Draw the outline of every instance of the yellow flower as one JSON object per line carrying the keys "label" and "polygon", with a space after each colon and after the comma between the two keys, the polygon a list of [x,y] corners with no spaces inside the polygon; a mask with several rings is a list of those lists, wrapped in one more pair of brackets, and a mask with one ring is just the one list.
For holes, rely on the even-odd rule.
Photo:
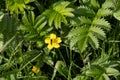
{"label": "yellow flower", "polygon": [[50,33],[50,37],[45,39],[45,43],[49,44],[48,45],[48,47],[47,45],[48,49],[52,50],[50,49],[54,48],[59,48],[60,47],[59,43],[62,42],[61,38],[60,37],[56,37],[56,35],[52,33],[51,35]]}
{"label": "yellow flower", "polygon": [[33,66],[32,70],[34,73],[38,73],[40,70],[38,67],[34,66]]}

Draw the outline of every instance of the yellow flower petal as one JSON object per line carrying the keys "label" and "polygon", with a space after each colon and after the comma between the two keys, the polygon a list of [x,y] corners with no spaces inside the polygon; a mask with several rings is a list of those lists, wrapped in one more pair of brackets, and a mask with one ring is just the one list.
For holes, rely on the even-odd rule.
{"label": "yellow flower petal", "polygon": [[53,45],[49,44],[47,45],[49,46],[47,46],[50,51],[53,47]]}
{"label": "yellow flower petal", "polygon": [[51,43],[51,39],[50,38],[46,38],[45,40],[45,44],[46,43],[50,44]]}
{"label": "yellow flower petal", "polygon": [[60,46],[58,43],[54,43],[54,48],[59,48]]}
{"label": "yellow flower petal", "polygon": [[58,43],[62,42],[61,38],[59,37],[55,40],[57,40],[57,44]]}
{"label": "yellow flower petal", "polygon": [[40,71],[38,67],[34,66],[33,66],[32,70],[34,73],[38,73]]}
{"label": "yellow flower petal", "polygon": [[50,39],[56,39],[56,35],[52,33],[51,35],[50,33]]}

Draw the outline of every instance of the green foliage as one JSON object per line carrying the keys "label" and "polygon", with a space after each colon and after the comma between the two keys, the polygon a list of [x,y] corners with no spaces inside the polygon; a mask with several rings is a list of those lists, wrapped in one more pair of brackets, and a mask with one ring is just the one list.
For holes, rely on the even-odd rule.
{"label": "green foliage", "polygon": [[[95,61],[90,64],[92,65],[89,65],[88,70],[86,68],[85,75],[90,76],[94,78],[94,80],[104,80],[102,79],[106,80],[110,80],[110,76],[112,76],[116,78],[119,74],[120,76],[119,70],[116,69],[116,67],[120,65],[119,64],[117,61],[110,61],[109,58],[110,58],[109,55],[103,54],[102,53],[101,57],[96,60],[93,60]],[[84,71],[83,72],[84,74]]]}
{"label": "green foliage", "polygon": [[[79,12],[82,12],[79,15],[83,17],[78,18],[80,24],[77,28],[76,26],[76,29],[72,30],[71,31],[68,35],[68,37],[70,40],[70,44],[71,50],[73,46],[77,44],[80,51],[81,52],[83,52],[87,47],[89,43],[94,49],[100,48],[99,47],[99,41],[98,39],[104,40],[106,36],[105,35],[105,30],[109,30],[110,28],[110,23],[107,21],[106,21],[104,17],[110,15],[111,15],[112,11],[112,10],[109,9],[112,8],[112,3],[111,1],[111,5],[108,6],[105,4],[109,3],[110,5],[110,1],[107,1],[103,3],[101,9],[100,7],[96,13],[94,10],[87,8],[87,6],[85,7],[81,7],[81,5],[79,9],[78,7]],[[74,13],[78,13],[77,11]],[[92,1],[94,2],[96,0]],[[86,16],[87,14],[88,16],[88,17]],[[97,5],[96,8],[98,7]],[[92,6],[92,3],[91,4]]]}
{"label": "green foliage", "polygon": [[29,13],[28,11],[28,14],[25,13],[22,19],[23,24],[20,26],[20,29],[25,32],[23,33],[25,38],[28,40],[30,39],[31,40],[34,42],[36,42],[38,45],[38,47],[42,47],[44,43],[44,38],[42,38],[52,30],[52,28],[48,26],[47,25],[47,21],[45,16],[43,15],[41,15],[35,18],[34,12],[30,11]]}
{"label": "green foliage", "polygon": [[54,26],[57,28],[61,28],[61,22],[65,23],[66,25],[68,23],[66,17],[72,17],[75,15],[72,13],[74,10],[75,9],[68,7],[67,6],[71,3],[67,1],[64,1],[60,2],[62,1],[58,2],[52,5],[52,7],[44,13],[44,14],[48,16],[48,22],[49,26],[53,26],[52,25],[54,22]]}
{"label": "green foliage", "polygon": [[18,14],[19,14],[19,12],[23,13],[25,11],[23,10],[27,8],[30,7],[30,6],[25,5],[29,3],[33,0],[6,0],[6,7],[9,11],[10,9],[11,14],[15,13]]}
{"label": "green foliage", "polygon": [[[120,21],[119,23],[120,17],[120,0],[1,0],[0,3],[0,80],[120,80],[120,58],[119,60],[120,54]],[[53,46],[57,47],[50,49],[48,48]],[[54,33],[56,35],[50,35]],[[59,45],[56,44],[59,43]]]}
{"label": "green foliage", "polygon": [[120,11],[118,11],[113,14],[113,15],[116,19],[120,20]]}

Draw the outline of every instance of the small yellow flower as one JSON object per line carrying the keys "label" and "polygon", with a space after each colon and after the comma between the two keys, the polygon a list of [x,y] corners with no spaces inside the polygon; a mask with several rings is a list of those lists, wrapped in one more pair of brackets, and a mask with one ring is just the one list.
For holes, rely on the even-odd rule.
{"label": "small yellow flower", "polygon": [[56,37],[56,35],[52,33],[51,35],[50,33],[50,37],[45,39],[45,43],[49,44],[48,45],[48,47],[47,45],[48,49],[52,50],[50,49],[54,48],[59,48],[60,47],[59,43],[62,42],[61,38],[60,37]]}
{"label": "small yellow flower", "polygon": [[34,73],[38,73],[40,70],[38,67],[34,66],[33,66],[32,70]]}

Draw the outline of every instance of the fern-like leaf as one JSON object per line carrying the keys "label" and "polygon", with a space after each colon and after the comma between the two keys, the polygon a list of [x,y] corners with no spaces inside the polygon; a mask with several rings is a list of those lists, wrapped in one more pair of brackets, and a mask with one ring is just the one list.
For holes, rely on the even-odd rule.
{"label": "fern-like leaf", "polygon": [[78,28],[77,28],[73,30],[68,34],[68,38],[70,38],[70,45],[71,49],[77,42],[79,50],[82,52],[84,51],[87,46],[87,43],[88,39],[87,41],[88,36],[87,36],[89,28],[90,27],[84,27],[86,26]]}
{"label": "fern-like leaf", "polygon": [[102,7],[103,9],[114,8],[114,5],[112,0],[106,0],[102,5]]}
{"label": "fern-like leaf", "polygon": [[91,33],[88,34],[89,40],[90,41],[88,41],[91,46],[95,49],[99,47],[99,43],[97,38]]}
{"label": "fern-like leaf", "polygon": [[105,29],[109,30],[110,28],[110,23],[107,22],[109,21],[107,21],[103,18],[100,19],[99,17],[97,20],[97,18],[93,20],[92,24],[100,27],[104,29]]}
{"label": "fern-like leaf", "polygon": [[88,31],[89,27],[79,27],[75,29],[73,29],[71,30],[67,37],[70,38],[74,36],[79,35],[87,31]]}
{"label": "fern-like leaf", "polygon": [[81,17],[79,17],[80,23],[83,24],[91,24],[91,20],[90,19],[83,16]]}
{"label": "fern-like leaf", "polygon": [[80,7],[76,8],[77,9],[73,12],[77,15],[82,16],[93,17],[95,14],[95,12],[91,9],[86,6],[78,6]]}
{"label": "fern-like leaf", "polygon": [[97,13],[97,17],[104,17],[112,14],[113,13],[112,10],[108,9],[99,9]]}
{"label": "fern-like leaf", "polygon": [[105,37],[105,33],[101,28],[97,27],[91,27],[90,30],[96,37],[102,40],[105,39],[106,35]]}
{"label": "fern-like leaf", "polygon": [[[75,10],[72,8],[66,7],[71,3],[67,1],[61,1],[59,2],[58,2],[54,4],[53,5],[51,9],[47,10],[48,11],[44,14],[48,16],[48,24],[51,26],[54,22],[54,26],[57,28],[60,28],[61,26],[61,22],[65,23],[66,25],[67,22],[66,17],[73,17],[74,15],[72,12]],[[50,13],[51,13],[51,14],[50,15]]]}
{"label": "fern-like leaf", "polygon": [[[73,34],[69,36],[69,37],[72,36],[70,39],[70,45],[71,49],[78,41],[81,41],[86,37],[88,29],[90,28],[87,27],[83,27],[75,30],[70,33],[70,34],[73,33]],[[80,31],[78,32],[75,31],[78,30]],[[74,35],[75,32],[77,33],[75,34]],[[80,46],[82,46],[81,44]],[[82,49],[81,48],[81,50],[82,50]]]}
{"label": "fern-like leaf", "polygon": [[80,50],[81,54],[88,46],[88,36],[87,35],[83,35],[85,36],[80,40],[79,40],[77,45],[79,50]]}
{"label": "fern-like leaf", "polygon": [[25,36],[24,37],[28,39],[33,39],[39,37],[37,36],[41,37],[47,33],[48,32],[50,32],[46,30],[50,28],[49,27],[45,28],[45,27],[47,24],[47,20],[46,16],[42,14],[43,15],[40,15],[35,18],[34,12],[30,12],[32,11],[28,12],[28,14],[25,13],[22,20],[23,23],[20,27],[21,30],[25,31]]}
{"label": "fern-like leaf", "polygon": [[91,0],[91,2],[90,2],[93,7],[97,8],[101,7],[100,6],[97,0]]}
{"label": "fern-like leaf", "polygon": [[[22,12],[23,13],[25,8],[27,8],[27,5],[25,4],[32,2],[29,0],[6,0],[6,4],[8,11],[9,9],[11,14],[15,13],[18,14],[20,12]],[[21,11],[19,11],[19,10],[20,10]]]}

